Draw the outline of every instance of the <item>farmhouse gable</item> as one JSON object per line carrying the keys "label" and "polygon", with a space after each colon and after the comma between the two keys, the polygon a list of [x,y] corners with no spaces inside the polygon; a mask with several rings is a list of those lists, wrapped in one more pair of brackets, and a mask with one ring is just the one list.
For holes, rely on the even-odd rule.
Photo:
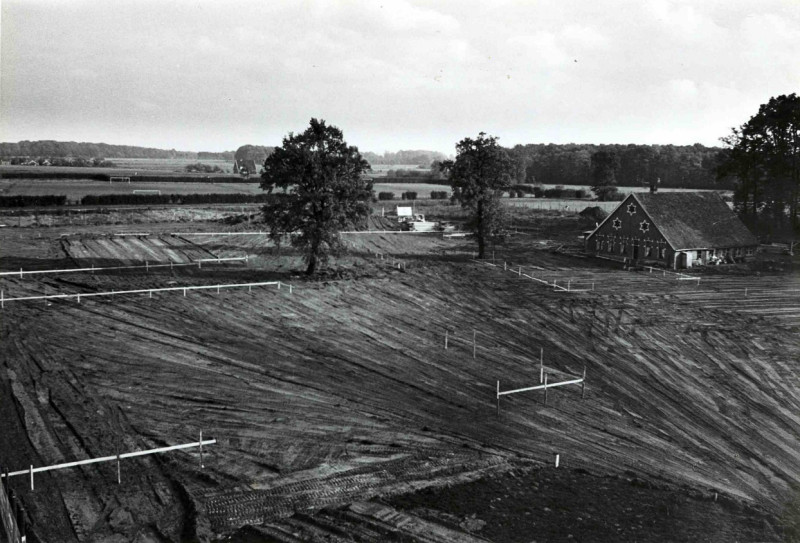
{"label": "farmhouse gable", "polygon": [[688,268],[697,263],[728,262],[745,259],[753,254],[759,243],[718,194],[709,192],[672,192],[668,193],[634,193],[625,198],[609,216],[586,238],[586,251],[599,256],[611,256],[629,261],[658,263],[673,268]]}

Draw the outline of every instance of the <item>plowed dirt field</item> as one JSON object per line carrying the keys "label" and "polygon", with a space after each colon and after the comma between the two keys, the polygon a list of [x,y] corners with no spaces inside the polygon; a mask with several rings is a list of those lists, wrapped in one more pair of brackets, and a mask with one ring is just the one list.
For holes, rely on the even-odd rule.
{"label": "plowed dirt field", "polygon": [[[32,492],[25,477],[12,478],[40,541],[204,540],[223,537],[243,541],[387,541],[566,541],[725,540],[738,532],[744,541],[781,539],[800,476],[800,341],[800,282],[796,275],[706,276],[698,283],[655,273],[623,271],[618,265],[554,253],[532,235],[521,235],[496,252],[494,264],[471,260],[472,244],[462,239],[394,234],[360,234],[349,241],[348,252],[332,263],[339,270],[311,281],[299,276],[300,258],[257,237],[69,235],[55,228],[42,238],[0,232],[4,270],[185,262],[216,256],[253,256],[247,264],[0,278],[5,297],[282,280],[294,290],[269,288],[111,296],[86,299],[6,302],[0,318],[0,413],[3,417],[0,462],[12,470],[198,440],[199,432],[218,441],[204,450],[203,469],[196,449],[123,462],[120,486],[113,463],[40,474]],[[496,411],[497,380],[503,390],[538,385],[540,348],[550,383],[587,374],[585,398],[578,384],[542,391],[503,396]],[[504,269],[505,265],[558,284],[595,285],[587,292],[564,292]],[[663,535],[675,525],[674,539]]]}

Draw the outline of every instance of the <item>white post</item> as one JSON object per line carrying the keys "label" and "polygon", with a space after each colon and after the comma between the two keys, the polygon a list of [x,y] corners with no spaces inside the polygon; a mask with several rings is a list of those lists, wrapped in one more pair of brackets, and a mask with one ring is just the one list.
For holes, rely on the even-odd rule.
{"label": "white post", "polygon": [[560,459],[560,454],[556,454],[555,457],[555,467],[557,468],[559,467]]}
{"label": "white post", "polygon": [[118,484],[121,484],[121,476],[120,457],[119,452],[117,452],[117,456],[116,460],[117,464],[117,472]]}
{"label": "white post", "polygon": [[507,269],[507,264],[504,260],[504,271],[508,270]]}
{"label": "white post", "polygon": [[152,298],[152,290],[147,291],[149,292],[149,298]]}
{"label": "white post", "polygon": [[571,287],[571,280],[572,279],[568,280],[568,286],[567,291],[570,291]]}
{"label": "white post", "polygon": [[500,382],[498,379],[497,383],[496,392],[496,415],[499,416],[500,394]]}
{"label": "white post", "polygon": [[546,407],[547,403],[547,392],[548,376],[546,373],[544,376],[544,404]]}
{"label": "white post", "polygon": [[448,348],[448,336],[449,332],[446,328],[445,339],[445,341],[444,346],[446,351]]}
{"label": "white post", "polygon": [[77,303],[80,304],[80,294],[77,294]]}
{"label": "white post", "polygon": [[220,292],[220,288],[218,284],[217,289],[217,294],[221,293]]}
{"label": "white post", "polygon": [[584,399],[585,395],[585,389],[586,371],[586,367],[584,367],[583,375],[581,385],[581,398]]}
{"label": "white post", "polygon": [[186,297],[186,290],[184,287],[183,292],[183,296]]}
{"label": "white post", "polygon": [[4,308],[4,293],[1,289],[0,292],[0,308]]}
{"label": "white post", "polygon": [[521,276],[521,266],[519,266],[518,275],[519,276]]}
{"label": "white post", "polygon": [[202,262],[198,261],[198,269],[201,269],[201,263]]}
{"label": "white post", "polygon": [[292,286],[290,283],[289,288],[289,293],[292,294]]}
{"label": "white post", "polygon": [[201,469],[204,468],[203,459],[202,440],[203,442],[202,435],[202,429],[200,432],[199,442],[200,452],[200,465]]}
{"label": "white post", "polygon": [[33,467],[34,466],[30,465],[30,481],[31,489],[33,492],[34,488],[34,476]]}
{"label": "white post", "polygon": [[543,347],[540,347],[540,382],[541,384],[544,380],[543,361]]}
{"label": "white post", "polygon": [[150,273],[149,272],[149,263],[147,259],[146,261],[146,272]]}

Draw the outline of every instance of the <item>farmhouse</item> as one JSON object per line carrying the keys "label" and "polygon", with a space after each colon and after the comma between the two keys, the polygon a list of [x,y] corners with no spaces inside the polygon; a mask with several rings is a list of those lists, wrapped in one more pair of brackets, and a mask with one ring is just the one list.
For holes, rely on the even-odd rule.
{"label": "farmhouse", "polygon": [[586,251],[597,256],[613,257],[637,262],[659,264],[673,268],[689,268],[693,265],[746,260],[753,255],[758,246],[758,241],[717,193],[687,192],[655,193],[631,193],[617,207],[586,239]]}

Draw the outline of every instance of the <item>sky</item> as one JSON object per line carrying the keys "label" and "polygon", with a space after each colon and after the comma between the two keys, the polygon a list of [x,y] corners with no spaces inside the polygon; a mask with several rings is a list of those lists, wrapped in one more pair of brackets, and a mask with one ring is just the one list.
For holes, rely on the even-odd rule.
{"label": "sky", "polygon": [[136,145],[192,151],[231,151],[244,144],[278,145],[289,132],[303,132],[313,116],[341,128],[347,141],[363,151],[434,150],[453,155],[457,141],[486,131],[506,146],[529,143],[715,144],[735,126],[743,124],[771,97],[800,91],[800,0],[611,0],[463,0],[195,1],[0,0],[0,141],[51,139]]}

